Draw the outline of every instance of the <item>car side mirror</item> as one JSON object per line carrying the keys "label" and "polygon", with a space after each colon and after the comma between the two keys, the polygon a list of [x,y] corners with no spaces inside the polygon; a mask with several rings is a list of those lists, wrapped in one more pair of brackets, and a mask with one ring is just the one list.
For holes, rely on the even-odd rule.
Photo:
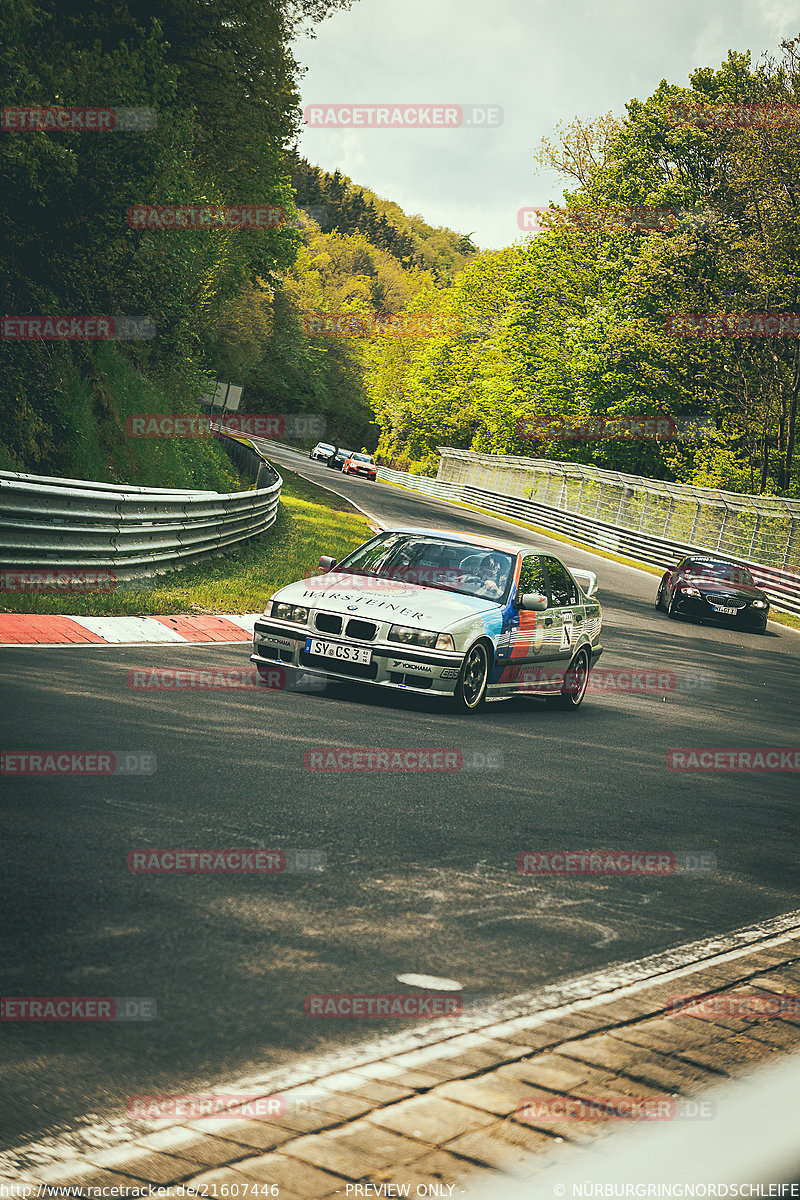
{"label": "car side mirror", "polygon": [[540,593],[535,592],[525,594],[521,596],[519,606],[521,609],[537,611],[545,611],[548,607],[548,601],[546,597]]}
{"label": "car side mirror", "polygon": [[321,556],[319,560],[319,567],[324,572],[332,570],[336,565],[337,561],[335,558],[328,556]]}

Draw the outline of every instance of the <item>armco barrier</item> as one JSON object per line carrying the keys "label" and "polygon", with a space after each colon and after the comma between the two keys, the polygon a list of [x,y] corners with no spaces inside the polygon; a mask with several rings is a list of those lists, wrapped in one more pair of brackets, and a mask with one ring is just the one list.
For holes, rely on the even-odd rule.
{"label": "armco barrier", "polygon": [[243,472],[255,480],[255,490],[229,494],[177,489],[152,489],[0,471],[0,563],[6,568],[41,567],[112,570],[120,580],[150,574],[188,563],[270,529],[276,518],[283,479],[249,442],[223,437],[221,443]]}
{"label": "armco barrier", "polygon": [[438,479],[526,499],[642,533],[780,569],[800,564],[800,499],[745,494],[643,477],[586,464],[482,453],[442,448]]}
{"label": "armco barrier", "polygon": [[[750,569],[758,585],[764,588],[774,607],[800,615],[800,567],[760,563],[698,542],[679,541],[646,533],[518,496],[509,495],[464,483],[458,483],[400,472],[380,466],[378,480],[396,484],[434,498],[453,500],[534,524],[591,545],[665,569],[676,564],[684,555],[695,553],[721,555],[727,560]],[[497,458],[499,467],[508,461],[499,456],[485,456],[442,448],[443,462],[448,454],[482,459]],[[547,464],[558,467],[574,464]],[[535,460],[526,460],[533,466]]]}

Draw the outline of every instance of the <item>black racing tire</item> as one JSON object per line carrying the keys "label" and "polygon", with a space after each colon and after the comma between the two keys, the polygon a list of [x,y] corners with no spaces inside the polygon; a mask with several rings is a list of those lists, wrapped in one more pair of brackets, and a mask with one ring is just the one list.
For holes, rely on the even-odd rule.
{"label": "black racing tire", "polygon": [[663,583],[661,583],[658,588],[657,595],[655,601],[655,610],[663,610]]}
{"label": "black racing tire", "polygon": [[545,698],[550,707],[566,711],[576,711],[580,706],[586,694],[591,666],[589,651],[586,647],[581,647],[573,658],[566,673],[561,694]]}
{"label": "black racing tire", "polygon": [[668,616],[673,619],[676,619],[678,615],[676,599],[676,593],[674,593],[666,609]]}
{"label": "black racing tire", "polygon": [[489,649],[486,641],[477,641],[469,649],[465,655],[461,670],[454,692],[454,704],[460,713],[472,713],[477,711],[484,702],[489,671]]}

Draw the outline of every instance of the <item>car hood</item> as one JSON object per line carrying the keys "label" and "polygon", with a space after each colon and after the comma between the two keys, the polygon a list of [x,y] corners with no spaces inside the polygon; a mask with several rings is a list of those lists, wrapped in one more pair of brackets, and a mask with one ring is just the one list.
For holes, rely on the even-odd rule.
{"label": "car hood", "polygon": [[685,580],[686,585],[697,587],[703,594],[712,593],[719,593],[733,598],[751,601],[755,599],[768,599],[763,591],[755,587],[722,580],[713,580],[707,576],[697,577],[687,576]]}
{"label": "car hood", "polygon": [[440,630],[479,613],[496,610],[499,605],[489,600],[393,580],[367,577],[333,571],[285,586],[273,594],[272,599],[330,612],[379,620],[390,620],[394,623],[424,629]]}

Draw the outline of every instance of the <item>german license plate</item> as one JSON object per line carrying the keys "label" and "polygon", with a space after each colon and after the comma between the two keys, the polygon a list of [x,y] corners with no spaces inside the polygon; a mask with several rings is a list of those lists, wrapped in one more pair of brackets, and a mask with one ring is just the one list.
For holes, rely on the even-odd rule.
{"label": "german license plate", "polygon": [[739,610],[735,607],[726,606],[720,605],[711,605],[714,612],[730,615],[736,615]]}
{"label": "german license plate", "polygon": [[327,657],[341,661],[367,665],[371,663],[371,652],[369,648],[310,637],[306,639],[305,648],[306,652],[315,655]]}

